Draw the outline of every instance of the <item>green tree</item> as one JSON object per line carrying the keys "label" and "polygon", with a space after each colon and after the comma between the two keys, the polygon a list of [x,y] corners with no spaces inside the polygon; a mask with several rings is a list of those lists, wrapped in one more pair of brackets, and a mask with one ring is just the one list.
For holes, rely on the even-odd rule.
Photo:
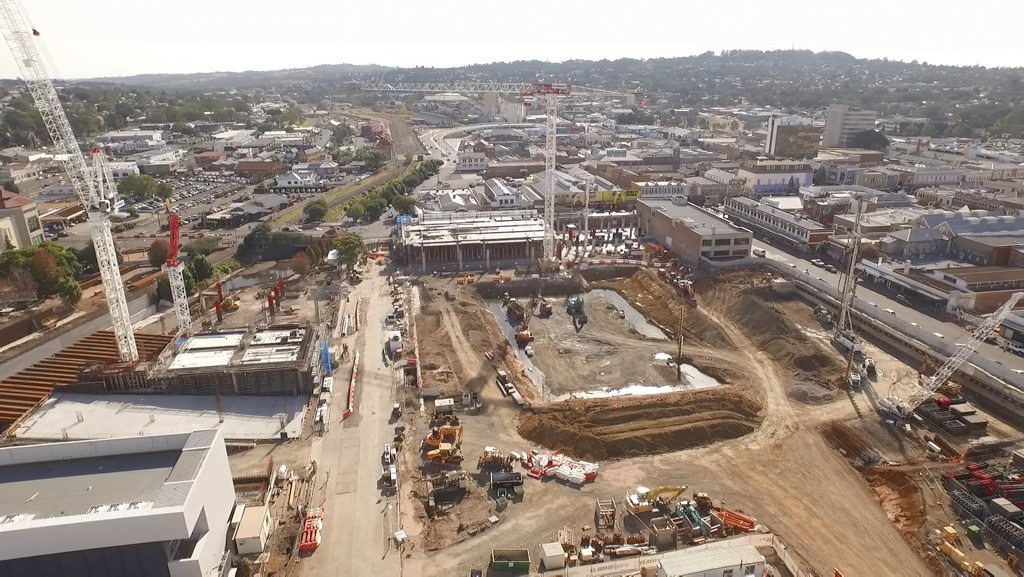
{"label": "green tree", "polygon": [[58,264],[57,260],[53,254],[46,250],[34,250],[31,256],[30,263],[30,270],[35,281],[40,287],[51,287],[56,286],[65,273]]}
{"label": "green tree", "polygon": [[174,193],[173,190],[173,186],[169,182],[163,181],[159,181],[156,186],[155,191],[155,195],[164,200],[166,200],[172,197]]}
{"label": "green tree", "polygon": [[202,281],[211,278],[214,272],[214,268],[205,256],[201,255],[196,255],[189,259],[189,265],[192,270],[197,281]]}
{"label": "green tree", "polygon": [[220,242],[220,237],[214,236],[206,236],[195,240],[183,246],[182,249],[186,254],[193,255],[201,255],[206,256],[211,254],[218,249]]}
{"label": "green tree", "polygon": [[165,263],[170,252],[170,243],[165,239],[156,239],[151,244],[147,252],[149,262],[152,267],[159,267]]}
{"label": "green tree", "polygon": [[346,214],[348,217],[358,221],[364,216],[366,212],[365,205],[360,201],[352,201],[348,206],[346,210]]}
{"label": "green tree", "polygon": [[798,194],[799,190],[799,186],[794,177],[791,176],[787,185],[787,195],[794,195]]}
{"label": "green tree", "polygon": [[20,194],[20,188],[15,182],[11,181],[3,184],[3,188],[7,190],[16,194]]}
{"label": "green tree", "polygon": [[921,135],[927,137],[934,137],[938,135],[938,130],[935,124],[929,122],[922,127],[921,131]]}
{"label": "green tree", "polygon": [[403,196],[398,196],[392,199],[391,204],[394,209],[402,214],[413,214],[417,203],[415,199],[411,196],[401,195]]}
{"label": "green tree", "polygon": [[824,165],[817,168],[814,172],[812,181],[813,185],[819,186],[828,185],[828,172]]}
{"label": "green tree", "polygon": [[740,123],[736,120],[732,120],[729,126],[730,130],[735,131],[739,130],[740,126]]}
{"label": "green tree", "polygon": [[65,304],[73,307],[77,305],[80,301],[82,294],[81,288],[78,282],[74,279],[68,276],[62,276],[57,282],[56,292]]}
{"label": "green tree", "polygon": [[147,175],[132,175],[123,179],[117,186],[118,193],[123,196],[131,196],[144,199],[153,197],[157,190],[159,182],[151,176]]}
{"label": "green tree", "polygon": [[318,199],[308,203],[303,209],[303,213],[305,214],[307,222],[322,222],[325,218],[328,211],[328,207],[326,203],[323,199]]}
{"label": "green tree", "polygon": [[885,150],[889,145],[889,139],[877,131],[873,130],[866,130],[855,135],[850,142],[850,146],[854,148],[860,148],[874,150]]}
{"label": "green tree", "polygon": [[364,245],[361,236],[356,233],[344,233],[335,238],[332,243],[333,248],[339,250],[339,262],[350,269],[357,263],[364,251]]}
{"label": "green tree", "polygon": [[171,127],[173,132],[182,134],[187,136],[191,136],[196,134],[196,130],[191,126],[185,123],[180,122],[175,124]]}

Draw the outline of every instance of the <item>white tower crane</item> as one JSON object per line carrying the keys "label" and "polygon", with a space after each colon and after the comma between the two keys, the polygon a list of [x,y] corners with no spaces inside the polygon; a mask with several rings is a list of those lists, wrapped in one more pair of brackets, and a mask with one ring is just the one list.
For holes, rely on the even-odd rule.
{"label": "white tower crane", "polygon": [[840,310],[833,339],[848,351],[851,359],[854,354],[863,352],[864,348],[863,342],[856,337],[852,327],[851,310],[856,290],[856,266],[858,261],[861,238],[861,219],[866,202],[859,198],[854,229],[849,241],[852,245],[849,265],[841,279],[840,292]]}
{"label": "white tower crane", "polygon": [[361,89],[367,91],[392,92],[460,92],[483,93],[508,93],[524,95],[546,96],[546,119],[544,198],[544,227],[543,256],[545,261],[550,262],[559,258],[555,253],[555,179],[554,172],[556,164],[557,144],[557,100],[562,96],[589,94],[611,96],[626,97],[628,103],[634,103],[637,94],[585,87],[574,87],[567,84],[537,83],[467,82],[412,83],[378,84],[366,83],[360,85]]}
{"label": "white tower crane", "polygon": [[1001,323],[1024,297],[1024,292],[1018,292],[1011,295],[1009,299],[996,311],[977,327],[967,342],[958,346],[956,352],[929,378],[923,378],[913,392],[903,398],[898,397],[893,390],[887,397],[879,398],[879,408],[904,418],[909,417],[915,409],[934,394],[975,352],[980,343],[992,336]]}
{"label": "white tower crane", "polygon": [[83,155],[35,44],[35,38],[40,34],[29,25],[23,9],[17,0],[0,0],[0,27],[22,75],[58,152],[57,156],[87,213],[99,269],[121,361],[138,361],[138,353],[116,255],[109,216],[118,208],[115,185],[104,155],[99,148],[93,149],[91,166]]}

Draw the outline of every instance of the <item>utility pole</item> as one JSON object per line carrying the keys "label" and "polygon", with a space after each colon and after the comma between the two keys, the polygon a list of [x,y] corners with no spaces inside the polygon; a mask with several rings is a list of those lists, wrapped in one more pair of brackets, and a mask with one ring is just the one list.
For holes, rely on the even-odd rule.
{"label": "utility pole", "polygon": [[683,327],[685,307],[681,302],[680,307],[679,322],[677,330],[677,343],[678,347],[676,361],[677,379],[682,382],[682,363],[683,331]]}

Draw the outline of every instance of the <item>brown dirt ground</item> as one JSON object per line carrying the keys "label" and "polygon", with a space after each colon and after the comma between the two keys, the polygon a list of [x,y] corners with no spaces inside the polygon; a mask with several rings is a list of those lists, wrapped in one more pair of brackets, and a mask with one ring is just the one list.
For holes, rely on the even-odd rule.
{"label": "brown dirt ground", "polygon": [[568,401],[537,410],[520,419],[519,432],[524,438],[546,447],[557,448],[577,458],[596,460],[627,457],[678,450],[704,445],[749,434],[760,425],[762,407],[758,401],[731,388],[659,395],[655,398],[641,397],[604,399],[592,401]]}

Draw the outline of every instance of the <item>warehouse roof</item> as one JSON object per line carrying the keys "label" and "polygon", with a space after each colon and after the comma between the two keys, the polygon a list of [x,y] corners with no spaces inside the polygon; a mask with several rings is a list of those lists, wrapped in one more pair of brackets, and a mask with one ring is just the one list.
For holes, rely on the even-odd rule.
{"label": "warehouse roof", "polygon": [[750,232],[697,206],[688,203],[682,204],[680,197],[676,199],[640,199],[637,204],[647,206],[655,213],[662,213],[701,235],[719,233],[725,234]]}

